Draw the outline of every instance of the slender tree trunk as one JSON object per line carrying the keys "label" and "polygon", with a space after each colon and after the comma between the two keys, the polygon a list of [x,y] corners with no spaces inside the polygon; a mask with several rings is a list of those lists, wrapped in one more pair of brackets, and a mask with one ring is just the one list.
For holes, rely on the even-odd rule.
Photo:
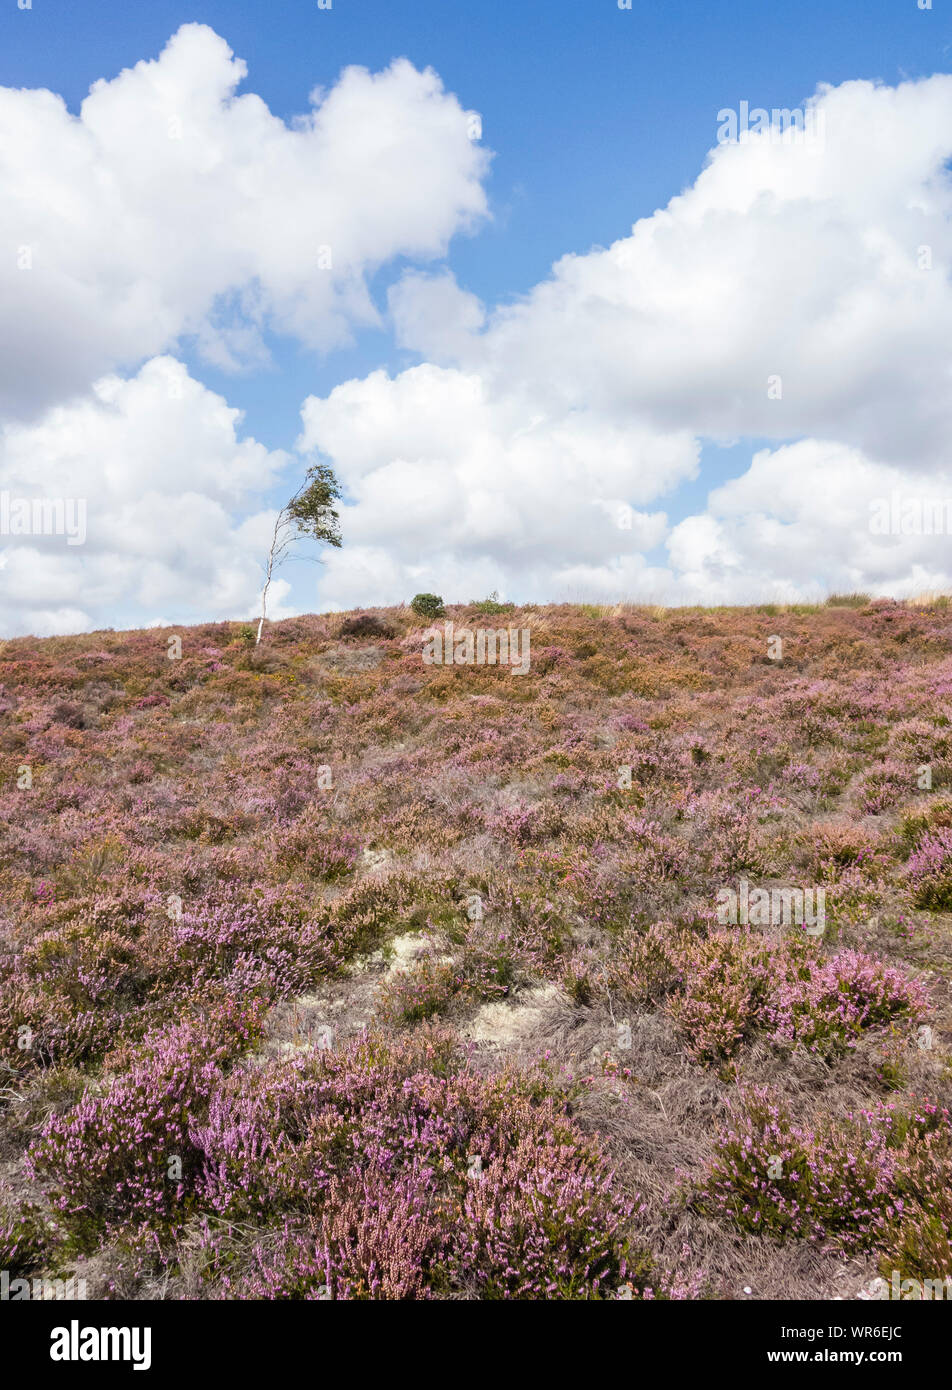
{"label": "slender tree trunk", "polygon": [[262,594],[262,606],[261,615],[257,629],[256,646],[260,644],[264,622],[266,617],[266,601],[268,586],[270,583],[270,576],[264,587]]}
{"label": "slender tree trunk", "polygon": [[266,604],[268,592],[272,578],[280,520],[280,516],[276,524],[266,571],[266,579],[262,593],[262,600],[261,615],[257,629],[256,646],[260,644],[264,623],[266,619]]}
{"label": "slender tree trunk", "polygon": [[262,599],[261,614],[257,630],[256,642],[256,646],[260,644],[264,623],[266,619],[266,603],[268,590],[271,580],[271,568],[269,563],[268,575],[262,593]]}

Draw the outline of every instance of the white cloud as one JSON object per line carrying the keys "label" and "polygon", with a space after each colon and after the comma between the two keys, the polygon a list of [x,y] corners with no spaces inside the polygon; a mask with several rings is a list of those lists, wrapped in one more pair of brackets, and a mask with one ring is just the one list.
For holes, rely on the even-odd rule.
{"label": "white cloud", "polygon": [[[345,515],[345,534],[361,547],[352,572],[347,548],[328,567],[323,597],[370,601],[392,592],[394,562],[407,589],[414,573],[464,574],[499,573],[501,590],[548,598],[568,579],[594,595],[671,597],[749,596],[753,590],[816,591],[829,575],[854,586],[907,587],[946,572],[923,538],[871,538],[857,512],[876,468],[942,480],[952,428],[947,345],[952,334],[952,185],[945,166],[952,153],[952,76],[889,87],[854,81],[818,93],[824,143],[782,143],[766,136],[715,148],[694,185],[611,247],[560,259],[549,278],[518,302],[489,313],[448,277],[411,274],[389,294],[397,341],[432,360],[391,380],[379,371],[305,403],[302,445],[328,455],[348,483],[354,504]],[[712,497],[710,511],[682,522],[670,535],[669,566],[657,567],[642,557],[667,534],[663,514],[651,510],[623,533],[610,520],[621,500],[645,509],[694,475],[698,438],[729,442],[746,437],[807,442],[758,457],[744,480]],[[768,380],[780,377],[783,398],[771,399]],[[367,557],[377,552],[387,560],[375,576]]]}
{"label": "white cloud", "polygon": [[[630,556],[660,543],[668,529],[664,513],[641,511],[627,502],[649,499],[675,479],[691,477],[697,469],[697,445],[687,432],[666,434],[631,425],[624,428],[579,409],[554,418],[532,409],[523,392],[493,397],[480,374],[427,364],[390,378],[383,372],[339,386],[325,399],[310,398],[303,409],[304,429],[298,446],[329,456],[352,501],[341,516],[348,547],[327,560],[321,591],[323,599],[382,602],[406,592],[418,580],[439,573],[443,584],[477,589],[491,577],[502,592],[536,586],[544,599],[547,579],[564,564],[596,566],[608,555]],[[375,570],[371,556],[386,557]]]}
{"label": "white cloud", "polygon": [[[711,492],[707,514],[689,518],[672,530],[668,552],[683,594],[713,602],[737,602],[759,597],[810,599],[826,593],[862,590],[904,598],[924,591],[952,589],[952,471],[919,471],[871,461],[859,451],[840,444],[808,440],[774,450],[759,450],[746,474]],[[944,532],[926,535],[928,503],[935,504]],[[914,530],[919,517],[923,528]]]}
{"label": "white cloud", "polygon": [[312,110],[288,127],[255,94],[235,95],[248,69],[209,27],[188,23],[173,36],[159,58],[95,83],[76,118],[51,91],[0,89],[0,414],[21,419],[86,388],[102,374],[164,351],[188,333],[217,365],[262,360],[266,328],[294,335],[310,348],[325,349],[348,340],[353,325],[377,322],[365,275],[398,254],[424,259],[442,255],[452,235],[484,216],[487,152],[468,137],[466,113],[431,70],[420,72],[404,59],[377,74],[352,66],[326,94],[312,93]]}
{"label": "white cloud", "polygon": [[[159,610],[175,612],[179,621],[247,614],[253,610],[262,581],[261,565],[273,524],[273,512],[262,508],[262,496],[288,465],[288,456],[239,436],[241,413],[190,377],[180,362],[164,357],[147,362],[132,380],[109,376],[96,384],[90,398],[53,408],[34,424],[9,424],[0,431],[0,488],[11,500],[40,496],[85,505],[85,543],[71,546],[63,534],[3,536],[5,562],[0,590],[0,624],[5,633],[67,631],[115,624],[119,612],[125,622],[146,622]],[[288,587],[283,581],[274,590],[272,607],[277,614]]]}

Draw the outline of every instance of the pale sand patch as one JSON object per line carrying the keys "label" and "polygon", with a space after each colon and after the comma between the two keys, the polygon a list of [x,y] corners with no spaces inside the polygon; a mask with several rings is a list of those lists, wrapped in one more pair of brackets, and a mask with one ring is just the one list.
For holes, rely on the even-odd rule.
{"label": "pale sand patch", "polygon": [[460,1027],[460,1036],[466,1040],[498,1047],[505,1047],[525,1041],[537,1032],[544,1017],[564,1004],[564,996],[558,986],[549,984],[520,994],[514,1002],[493,1002],[483,1005],[468,1023]]}

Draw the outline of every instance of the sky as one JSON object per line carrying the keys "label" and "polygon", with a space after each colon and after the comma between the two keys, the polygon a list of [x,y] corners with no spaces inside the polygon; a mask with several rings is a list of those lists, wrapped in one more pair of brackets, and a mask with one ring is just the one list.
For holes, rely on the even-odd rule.
{"label": "sky", "polygon": [[[10,1],[0,15],[0,636],[248,617],[257,610],[273,516],[316,460],[331,463],[343,485],[342,548],[284,569],[270,596],[273,615],[405,601],[421,590],[462,602],[494,592],[517,601],[788,602],[856,588],[897,597],[952,588],[949,415],[952,14],[947,0],[701,6],[658,0],[443,4],[420,0],[122,5]],[[725,113],[769,113],[740,139],[726,128]],[[783,134],[781,111],[801,113],[804,129]]]}

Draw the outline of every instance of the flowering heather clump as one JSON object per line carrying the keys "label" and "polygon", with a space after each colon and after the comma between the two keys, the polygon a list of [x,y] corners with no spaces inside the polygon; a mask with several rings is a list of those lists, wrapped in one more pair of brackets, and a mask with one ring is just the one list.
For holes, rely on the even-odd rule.
{"label": "flowering heather clump", "polygon": [[604,977],[608,986],[630,1000],[664,999],[664,1008],[683,1032],[686,1053],[701,1063],[714,1064],[731,1059],[743,1043],[759,1032],[776,1048],[801,1049],[829,1056],[854,1046],[862,1031],[921,1016],[926,1006],[925,990],[899,970],[858,952],[843,952],[827,961],[797,938],[776,944],[754,931],[721,930],[699,937],[656,924],[647,933],[629,932],[620,938]]}
{"label": "flowering heather clump", "polygon": [[884,1237],[898,1211],[893,1183],[894,1164],[886,1146],[885,1131],[890,1113],[884,1109],[864,1116],[850,1126],[829,1124],[815,1130],[794,1125],[782,1108],[772,1101],[767,1092],[758,1089],[745,1098],[743,1113],[717,1141],[716,1154],[701,1187],[708,1207],[730,1216],[743,1230],[824,1244],[832,1242],[846,1250],[869,1247]]}
{"label": "flowering heather clump", "polygon": [[302,893],[286,888],[266,887],[248,896],[239,888],[225,887],[181,914],[181,920],[171,922],[172,951],[193,985],[227,975],[240,960],[254,960],[267,975],[276,994],[281,997],[304,992],[323,974],[330,973],[339,962],[325,911],[311,907]]}
{"label": "flowering heather clump", "polygon": [[883,852],[879,840],[861,827],[848,824],[819,822],[812,825],[806,838],[809,866],[824,880],[835,882],[844,870],[855,868],[863,870],[865,874],[884,872],[889,860]]}
{"label": "flowering heather clump", "polygon": [[[514,1077],[482,1078],[453,1061],[444,1037],[386,1046],[377,1038],[357,1045],[341,1056],[323,1053],[270,1074],[236,1073],[210,1108],[209,1121],[191,1132],[205,1159],[197,1191],[204,1204],[228,1219],[280,1221],[274,1235],[260,1241],[232,1292],[243,1297],[314,1297],[326,1285],[332,1298],[430,1297],[435,1293],[472,1289],[489,1298],[606,1297],[624,1277],[632,1206],[613,1195],[611,1172],[598,1145],[577,1130],[542,1080],[529,1084]],[[212,1266],[225,1257],[220,1239],[209,1233],[205,1251]]]}
{"label": "flowering heather clump", "polygon": [[764,944],[751,937],[740,938],[724,933],[693,943],[684,950],[685,978],[683,989],[669,1000],[667,1010],[685,1034],[687,1052],[699,1061],[714,1062],[730,1058],[760,1020],[770,992],[772,953]]}
{"label": "flowering heather clump", "polygon": [[266,1244],[255,1246],[251,1268],[236,1291],[240,1297],[252,1299],[319,1299],[354,1300],[381,1299],[427,1300],[434,1296],[432,1281],[450,1243],[447,1215],[432,1198],[432,1174],[417,1171],[394,1178],[373,1169],[348,1182],[332,1181],[320,1218],[312,1219],[313,1234],[287,1227]]}
{"label": "flowering heather clump", "polygon": [[645,931],[630,929],[620,934],[613,946],[606,968],[607,984],[623,998],[638,1002],[660,1000],[683,982],[682,956],[679,947],[679,935],[669,923],[655,923]]}
{"label": "flowering heather clump", "polygon": [[352,872],[361,848],[353,835],[328,826],[322,807],[311,807],[295,822],[277,837],[277,856],[280,862],[295,871],[326,881],[331,881],[345,876]]}
{"label": "flowering heather clump", "polygon": [[907,798],[915,785],[915,765],[902,763],[889,758],[883,765],[865,775],[859,794],[859,804],[864,814],[877,815]]}
{"label": "flowering heather clump", "polygon": [[34,1269],[40,1264],[47,1242],[41,1221],[35,1209],[29,1206],[17,1208],[10,1193],[0,1190],[0,1270],[5,1270],[13,1278]]}
{"label": "flowering heather clump", "polygon": [[920,840],[908,863],[908,876],[911,884],[916,906],[943,910],[952,907],[952,829],[941,826]]}
{"label": "flowering heather clump", "polygon": [[952,1121],[948,1111],[926,1100],[916,1102],[909,1115],[895,1117],[890,1137],[895,1157],[895,1185],[902,1207],[894,1232],[885,1243],[880,1263],[884,1273],[897,1268],[902,1276],[919,1280],[952,1278]]}
{"label": "flowering heather clump", "polygon": [[727,1215],[744,1230],[788,1239],[798,1238],[848,1251],[879,1248],[885,1268],[899,1268],[904,1278],[943,1278],[952,1273],[952,1251],[946,1219],[949,1213],[947,1180],[952,1160],[952,1122],[947,1111],[928,1101],[914,1102],[908,1110],[881,1103],[869,1111],[809,1127],[794,1125],[783,1109],[762,1088],[743,1097],[743,1114],[717,1139],[716,1154],[698,1190],[701,1204]]}
{"label": "flowering heather clump", "polygon": [[475,926],[455,949],[451,940],[441,946],[429,942],[424,952],[407,969],[395,971],[381,988],[378,998],[378,1012],[393,1023],[414,1023],[444,1013],[453,1002],[478,1001],[504,998],[512,987],[516,970],[507,934],[498,934],[486,925]]}
{"label": "flowering heather clump", "polygon": [[32,1175],[46,1182],[50,1198],[80,1249],[94,1250],[102,1236],[128,1228],[169,1225],[189,1203],[201,1155],[190,1139],[190,1128],[206,1110],[229,1052],[251,1040],[259,1011],[253,1007],[241,1017],[222,1020],[216,1032],[201,1026],[180,1026],[146,1043],[146,1060],[118,1078],[103,1095],[86,1094],[72,1110],[49,1117],[28,1157]]}
{"label": "flowering heather clump", "polygon": [[624,1233],[633,1212],[613,1198],[611,1175],[595,1151],[585,1151],[567,1135],[562,1139],[536,1130],[490,1162],[468,1187],[463,1203],[461,1237],[449,1258],[450,1269],[464,1286],[472,1280],[482,1298],[595,1298],[613,1293],[625,1280]]}
{"label": "flowering heather clump", "polygon": [[854,951],[841,953],[825,963],[800,972],[798,979],[785,979],[771,994],[765,1012],[772,1026],[771,1038],[774,1043],[801,1047],[827,1056],[854,1046],[862,1031],[886,1025],[897,1019],[916,1019],[925,1012],[927,1000],[924,989],[900,970]]}
{"label": "flowering heather clump", "polygon": [[767,870],[762,827],[776,804],[757,789],[728,788],[724,791],[704,792],[688,805],[685,812],[692,819],[695,842],[704,858],[707,872],[723,879],[747,871],[757,872]]}

